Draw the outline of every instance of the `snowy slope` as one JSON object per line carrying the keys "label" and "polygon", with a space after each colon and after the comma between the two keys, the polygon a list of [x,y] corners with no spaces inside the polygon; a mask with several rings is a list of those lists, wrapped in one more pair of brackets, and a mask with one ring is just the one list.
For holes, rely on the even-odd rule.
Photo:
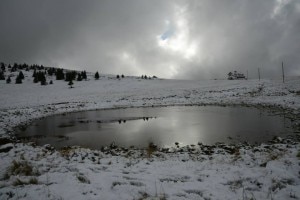
{"label": "snowy slope", "polygon": [[[48,146],[36,148],[33,144],[11,143],[0,145],[0,158],[1,162],[0,173],[0,199],[179,199],[291,199],[300,198],[299,157],[299,142],[294,140],[277,140],[276,144],[264,145],[253,147],[246,145],[231,147],[224,145],[211,147],[201,146],[168,149],[165,153],[161,150],[149,155],[146,150],[128,149],[109,149],[105,152],[76,148],[68,149],[64,151],[57,151]],[[197,81],[181,80],[167,80],[161,79],[147,80],[128,77],[120,80],[107,76],[103,76],[97,81],[90,76],[88,81],[74,82],[74,88],[70,89],[65,81],[54,81],[53,85],[42,86],[32,82],[31,72],[25,72],[25,79],[22,84],[8,84],[0,80],[0,134],[4,137],[13,134],[13,128],[18,125],[27,123],[34,119],[55,114],[82,110],[139,106],[186,105],[217,104],[224,105],[239,104],[246,105],[284,108],[287,112],[298,116],[300,112],[300,77],[289,78],[284,85],[280,80],[236,80],[232,81],[224,80]]]}

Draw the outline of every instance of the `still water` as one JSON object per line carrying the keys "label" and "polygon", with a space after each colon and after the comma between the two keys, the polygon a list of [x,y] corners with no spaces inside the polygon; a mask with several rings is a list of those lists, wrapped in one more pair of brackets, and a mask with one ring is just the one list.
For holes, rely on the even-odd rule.
{"label": "still water", "polygon": [[217,142],[233,143],[246,141],[253,144],[269,141],[275,136],[285,136],[293,133],[290,120],[270,112],[255,108],[239,107],[197,106],[184,106],[182,107],[134,108],[90,111],[79,112],[62,115],[51,116],[34,122],[25,129],[21,131],[16,135],[21,139],[27,139],[31,141],[35,141],[38,145],[50,144],[59,149],[64,146],[77,145],[94,149],[99,149],[103,146],[110,145],[113,141],[116,145],[127,147],[131,146],[146,147],[151,142],[161,146],[173,146],[176,141],[181,145],[196,144],[199,142],[206,144],[213,144]]}

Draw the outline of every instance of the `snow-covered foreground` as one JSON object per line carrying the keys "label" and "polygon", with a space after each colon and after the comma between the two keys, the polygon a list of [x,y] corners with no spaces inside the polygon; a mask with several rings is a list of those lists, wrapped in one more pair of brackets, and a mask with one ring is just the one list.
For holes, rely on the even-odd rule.
{"label": "snow-covered foreground", "polygon": [[[277,140],[270,144],[263,144],[257,147],[252,147],[248,145],[232,146],[220,144],[212,146],[198,145],[179,148],[173,148],[166,150],[149,149],[145,150],[115,148],[108,149],[104,152],[76,147],[57,151],[48,146],[36,147],[32,144],[12,143],[1,138],[0,149],[0,199],[252,199],[300,199],[300,186],[299,135],[291,139]],[[199,81],[167,80],[158,79],[150,80],[143,80],[133,77],[129,77],[119,80],[106,76],[102,77],[97,81],[92,79],[88,81],[74,82],[74,88],[69,89],[66,82],[54,80],[54,84],[45,86],[32,83],[31,73],[28,73],[23,84],[8,84],[0,80],[0,133],[2,137],[13,136],[13,128],[18,125],[23,125],[37,118],[60,113],[84,110],[139,106],[192,105],[212,104],[229,105],[236,104],[282,108],[297,117],[300,113],[300,77],[289,78],[284,84],[279,80],[247,80],[234,81],[222,80]]]}

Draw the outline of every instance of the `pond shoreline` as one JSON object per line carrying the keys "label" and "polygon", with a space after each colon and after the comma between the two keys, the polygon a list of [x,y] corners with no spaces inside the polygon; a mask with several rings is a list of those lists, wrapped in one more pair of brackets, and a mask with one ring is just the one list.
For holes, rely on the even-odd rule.
{"label": "pond shoreline", "polygon": [[[240,104],[205,104],[199,103],[201,104],[190,104],[170,105],[148,106],[129,106],[107,108],[90,109],[72,110],[68,112],[58,113],[42,113],[45,114],[37,118],[28,118],[24,121],[26,122],[21,122],[21,123],[7,129],[11,128],[12,132],[13,133],[20,129],[25,128],[35,121],[38,120],[43,119],[50,116],[61,115],[65,115],[71,113],[77,113],[87,111],[91,111],[112,110],[122,109],[135,108],[145,108],[174,107],[172,106],[179,107],[191,107],[195,106],[199,107],[204,106],[230,107],[238,107],[255,108],[269,112],[275,113],[277,115],[285,115],[285,117],[295,122],[294,123],[294,124],[298,124],[298,133],[300,133],[300,116],[298,112],[295,113],[295,110],[279,107],[272,105],[264,105],[256,104],[258,105]],[[9,134],[8,138],[6,134],[3,138],[4,139],[9,139],[10,142],[16,143],[20,143],[20,139],[19,141],[14,134]],[[288,136],[294,138],[282,138],[285,139],[295,139],[298,143],[299,141],[297,137],[297,131],[295,134],[291,135]],[[240,143],[234,144],[228,144],[230,145],[234,145],[239,146],[243,143],[241,141]],[[254,145],[250,145],[254,147],[256,146],[260,146],[262,144],[256,144]],[[47,106],[42,106],[42,108],[46,107],[49,108],[49,105],[45,105]],[[214,144],[210,144],[212,145],[206,145],[209,146],[214,146]],[[141,150],[144,148],[140,149],[138,147],[137,149]]]}

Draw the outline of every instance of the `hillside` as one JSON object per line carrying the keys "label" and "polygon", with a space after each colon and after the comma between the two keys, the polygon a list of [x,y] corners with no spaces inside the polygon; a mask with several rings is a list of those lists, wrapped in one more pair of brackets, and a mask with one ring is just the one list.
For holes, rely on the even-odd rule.
{"label": "hillside", "polygon": [[[293,139],[279,138],[268,144],[262,144],[255,147],[246,145],[236,146],[216,146],[212,148],[213,154],[207,154],[200,148],[196,148],[194,153],[190,153],[189,146],[178,149],[173,148],[166,152],[158,151],[149,156],[144,149],[130,149],[125,152],[112,149],[104,152],[76,147],[63,150],[54,150],[49,144],[42,147],[36,146],[32,143],[27,144],[11,141],[0,146],[1,167],[0,168],[0,199],[182,199],[294,199],[300,198],[299,157],[299,134]],[[32,70],[28,71],[23,70],[25,77],[22,84],[15,84],[14,80],[19,71],[13,72],[12,83],[6,84],[5,80],[0,80],[0,133],[3,138],[14,135],[13,128],[19,125],[25,125],[35,119],[51,115],[75,111],[111,108],[150,106],[195,105],[233,105],[256,106],[267,109],[268,107],[283,109],[297,121],[300,113],[300,77],[288,77],[285,84],[278,80],[216,80],[202,81],[159,79],[142,79],[138,77],[128,77],[117,79],[113,76],[100,74],[100,80],[94,80],[94,74],[89,73],[86,81],[73,81],[73,88],[69,88],[68,82],[61,80],[55,80],[55,76],[47,76],[47,81],[53,80],[53,84],[43,86],[38,83],[33,83]]]}

